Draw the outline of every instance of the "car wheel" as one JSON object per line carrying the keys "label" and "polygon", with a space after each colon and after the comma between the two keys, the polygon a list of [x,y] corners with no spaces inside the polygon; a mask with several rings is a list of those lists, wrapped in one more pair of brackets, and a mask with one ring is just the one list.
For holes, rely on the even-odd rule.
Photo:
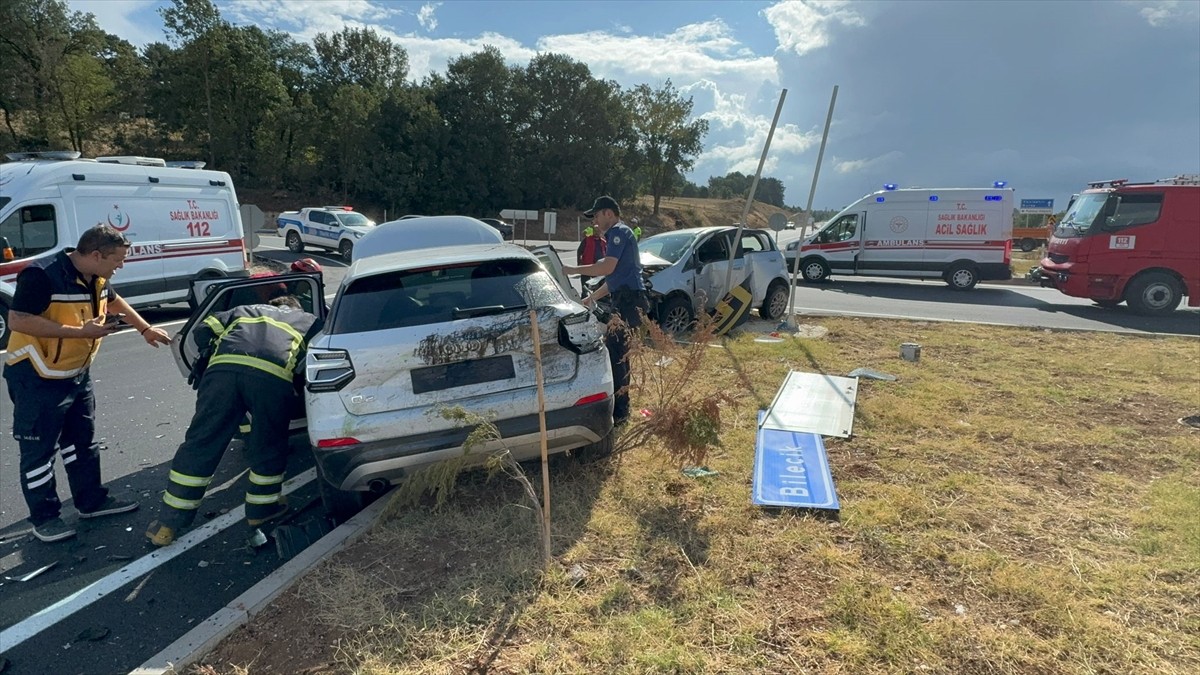
{"label": "car wheel", "polygon": [[777,280],[772,282],[768,288],[767,293],[762,306],[759,311],[761,318],[772,321],[781,318],[787,310],[789,295],[787,286],[782,280]]}
{"label": "car wheel", "polygon": [[330,483],[327,479],[319,461],[316,464],[318,472],[317,481],[322,502],[329,517],[337,524],[341,524],[362,510],[369,502],[369,495],[365,492],[341,490]]}
{"label": "car wheel", "polygon": [[1022,238],[1019,243],[1019,247],[1022,252],[1030,252],[1034,250],[1037,246],[1037,242],[1033,239],[1029,238]]}
{"label": "car wheel", "polygon": [[1131,280],[1125,291],[1124,298],[1132,310],[1140,314],[1151,315],[1165,314],[1174,311],[1181,301],[1182,291],[1178,282],[1173,276],[1162,272],[1146,272]]}
{"label": "car wheel", "polygon": [[353,250],[353,243],[348,240],[343,240],[339,245],[339,252],[341,256],[346,263],[350,264]]}
{"label": "car wheel", "polygon": [[8,320],[9,309],[6,303],[0,301],[0,349],[6,349],[10,335]]}
{"label": "car wheel", "polygon": [[299,233],[294,230],[290,230],[286,236],[286,247],[293,253],[300,253],[304,251],[304,244],[300,237]]}
{"label": "car wheel", "polygon": [[979,276],[974,266],[966,263],[958,263],[949,269],[945,276],[945,280],[951,289],[958,291],[964,291],[973,289],[979,281]]}
{"label": "car wheel", "polygon": [[614,428],[605,437],[596,442],[577,449],[572,452],[572,456],[575,461],[580,464],[587,464],[602,460],[612,455],[614,447],[614,437],[616,432]]}
{"label": "car wheel", "polygon": [[669,334],[676,334],[683,333],[691,329],[694,319],[691,303],[687,298],[678,295],[669,297],[663,301],[658,310],[659,323],[663,330]]}
{"label": "car wheel", "polygon": [[814,257],[803,260],[801,266],[801,272],[806,282],[813,283],[817,283],[826,280],[830,274],[830,270],[826,262],[819,258]]}

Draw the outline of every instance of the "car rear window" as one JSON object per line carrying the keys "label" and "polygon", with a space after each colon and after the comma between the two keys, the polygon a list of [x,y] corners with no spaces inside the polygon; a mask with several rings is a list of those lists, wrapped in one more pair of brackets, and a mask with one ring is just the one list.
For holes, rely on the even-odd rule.
{"label": "car rear window", "polygon": [[338,298],[328,332],[332,334],[354,333],[443,323],[463,319],[502,314],[567,301],[562,291],[536,261],[524,259],[511,259],[474,262],[455,266],[416,269],[371,275],[354,280]]}

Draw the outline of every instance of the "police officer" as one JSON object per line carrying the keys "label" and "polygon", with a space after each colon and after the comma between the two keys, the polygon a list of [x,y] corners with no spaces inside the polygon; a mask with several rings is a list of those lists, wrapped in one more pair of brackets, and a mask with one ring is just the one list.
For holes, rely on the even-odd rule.
{"label": "police officer", "polygon": [[[152,347],[171,342],[166,332],[150,325],[113,290],[108,281],[123,264],[131,243],[116,229],[104,224],[85,231],[75,247],[31,264],[19,273],[8,319],[12,330],[4,373],[13,407],[13,434],[19,445],[20,465],[19,478],[36,538],[47,543],[73,538],[76,529],[62,521],[54,471],[55,450],[57,446],[80,518],[91,518],[133,511],[139,503],[109,495],[101,480],[99,446],[95,441],[95,399],[89,370],[102,338],[120,329],[120,322],[133,326]],[[115,320],[105,320],[111,310]]]}
{"label": "police officer", "polygon": [[254,528],[285,515],[287,507],[281,495],[287,459],[290,400],[295,397],[294,376],[303,363],[307,342],[316,331],[316,317],[304,311],[294,296],[282,295],[265,304],[245,305],[209,316],[195,331],[196,344],[211,347],[211,356],[200,379],[195,414],[172,463],[161,517],[149,525],[145,536],[156,546],[172,544],[179,532],[191,524],[223,454],[247,411],[254,418],[246,448],[250,469],[245,497],[247,524]]}
{"label": "police officer", "polygon": [[606,339],[614,380],[614,421],[618,424],[624,423],[630,414],[628,390],[630,375],[628,360],[630,332],[641,326],[643,313],[649,312],[637,243],[632,230],[620,219],[620,205],[608,195],[596,198],[592,208],[582,214],[591,219],[607,242],[604,257],[590,265],[564,266],[565,273],[593,276],[606,276],[606,280],[595,292],[584,299],[584,304],[590,307],[598,300],[610,295],[618,323],[607,331]]}

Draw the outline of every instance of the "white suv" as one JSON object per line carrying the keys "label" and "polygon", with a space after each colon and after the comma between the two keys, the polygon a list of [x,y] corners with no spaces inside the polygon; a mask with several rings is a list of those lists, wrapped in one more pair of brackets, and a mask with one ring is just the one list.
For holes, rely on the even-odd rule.
{"label": "white suv", "polygon": [[[319,334],[312,340],[307,354],[305,407],[309,439],[315,456],[327,509],[338,519],[359,509],[368,491],[380,492],[412,471],[460,455],[470,430],[438,413],[446,408],[459,407],[492,420],[504,440],[473,449],[481,462],[489,452],[506,447],[518,461],[540,457],[539,401],[529,309],[537,311],[549,450],[552,454],[580,448],[599,455],[611,450],[613,379],[603,339],[605,326],[574,298],[556,256],[548,247],[533,253],[512,244],[490,243],[403,250],[357,258],[348,269]],[[210,295],[204,306],[226,307],[225,286]],[[181,331],[180,345],[190,345],[185,332],[205,315],[203,310]],[[280,283],[279,277],[234,283],[235,290],[252,283]],[[307,275],[282,276],[294,285]],[[421,220],[444,222],[458,217],[442,216]]]}

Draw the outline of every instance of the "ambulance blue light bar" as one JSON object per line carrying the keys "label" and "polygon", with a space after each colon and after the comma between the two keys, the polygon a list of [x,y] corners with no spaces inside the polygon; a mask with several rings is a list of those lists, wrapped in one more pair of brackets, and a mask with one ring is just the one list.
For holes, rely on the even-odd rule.
{"label": "ambulance blue light bar", "polygon": [[1008,185],[1006,181],[995,181],[993,185],[994,188],[999,189],[1004,188]]}
{"label": "ambulance blue light bar", "polygon": [[898,189],[897,188],[897,184],[888,183],[883,185],[884,190],[889,190],[889,191]]}
{"label": "ambulance blue light bar", "polygon": [[938,199],[939,199],[937,195],[930,195],[929,197],[929,201],[934,202],[938,201]]}
{"label": "ambulance blue light bar", "polygon": [[1003,198],[1002,195],[985,195],[985,201],[1002,201]]}
{"label": "ambulance blue light bar", "polygon": [[877,203],[881,203],[885,201],[885,198],[881,196],[879,197],[877,197],[876,200]]}

